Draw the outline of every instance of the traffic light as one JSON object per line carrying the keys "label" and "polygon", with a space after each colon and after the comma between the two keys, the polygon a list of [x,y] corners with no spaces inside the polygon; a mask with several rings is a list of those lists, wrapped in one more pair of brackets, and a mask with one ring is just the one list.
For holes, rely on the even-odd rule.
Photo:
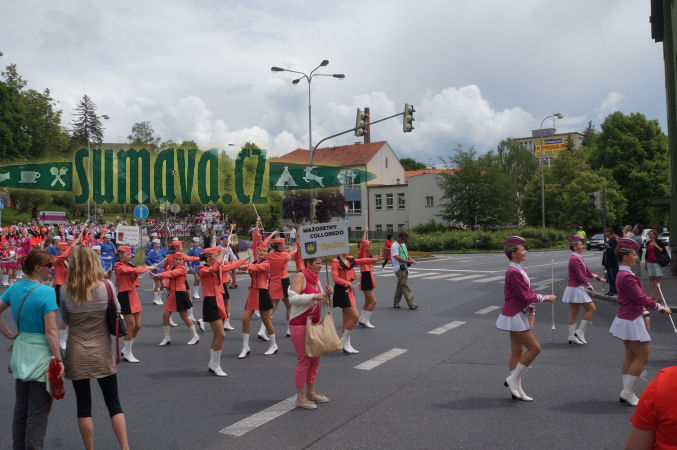
{"label": "traffic light", "polygon": [[586,193],[590,199],[590,201],[588,201],[588,206],[593,207],[597,209],[601,209],[601,194],[600,190],[595,192]]}
{"label": "traffic light", "polygon": [[322,200],[317,199],[316,201],[315,210],[315,217],[318,222],[324,222],[328,220],[326,206]]}
{"label": "traffic light", "polygon": [[361,109],[358,108],[357,111],[356,123],[355,136],[361,137],[365,134],[365,130],[366,120],[368,117],[366,113]]}
{"label": "traffic light", "polygon": [[413,105],[405,104],[404,114],[403,119],[403,132],[410,132],[414,129],[413,124],[414,119],[413,114],[415,111]]}

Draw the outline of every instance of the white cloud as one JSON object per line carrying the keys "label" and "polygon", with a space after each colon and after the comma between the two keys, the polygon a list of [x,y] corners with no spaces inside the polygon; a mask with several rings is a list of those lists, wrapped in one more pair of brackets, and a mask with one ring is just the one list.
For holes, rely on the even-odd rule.
{"label": "white cloud", "polygon": [[625,95],[615,91],[611,91],[598,107],[594,109],[598,112],[597,117],[599,119],[603,119],[609,114],[618,110]]}

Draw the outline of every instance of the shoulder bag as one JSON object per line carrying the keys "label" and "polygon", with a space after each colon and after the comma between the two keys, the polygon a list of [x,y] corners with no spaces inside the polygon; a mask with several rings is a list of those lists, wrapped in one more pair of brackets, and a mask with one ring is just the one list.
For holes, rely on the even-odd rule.
{"label": "shoulder bag", "polygon": [[116,364],[119,364],[119,337],[123,337],[127,335],[126,325],[122,316],[117,311],[112,288],[109,281],[103,281],[106,287],[108,294],[108,305],[106,313],[106,321],[109,332],[112,336],[115,336],[115,358]]}
{"label": "shoulder bag", "polygon": [[656,256],[657,263],[661,265],[663,267],[670,265],[671,260],[667,250],[666,248],[662,248],[658,246],[656,248],[661,250],[657,252],[657,258]]}
{"label": "shoulder bag", "polygon": [[[20,313],[25,302],[30,293],[41,284],[39,283],[38,283],[30,289],[25,295],[21,302],[21,303],[17,312],[17,334],[20,334],[20,330],[19,326],[20,320]],[[11,353],[13,349],[13,344],[9,346],[8,351]],[[12,371],[10,367],[8,367],[8,372],[12,374]]]}
{"label": "shoulder bag", "polygon": [[333,353],[342,349],[342,345],[337,333],[331,312],[328,310],[323,318],[317,324],[313,324],[311,314],[306,318],[306,329],[305,352],[306,356],[311,358],[323,356]]}

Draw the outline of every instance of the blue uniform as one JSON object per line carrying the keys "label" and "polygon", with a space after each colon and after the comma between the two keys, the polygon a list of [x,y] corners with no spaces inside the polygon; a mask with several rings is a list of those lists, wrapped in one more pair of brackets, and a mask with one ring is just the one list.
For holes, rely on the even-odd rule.
{"label": "blue uniform", "polygon": [[53,255],[54,257],[58,256],[58,254],[57,249],[55,244],[52,244],[47,250],[47,252]]}
{"label": "blue uniform", "polygon": [[104,272],[110,272],[113,268],[116,259],[114,254],[117,249],[115,245],[111,242],[106,243],[105,241],[100,243],[101,253],[101,257],[100,257]]}
{"label": "blue uniform", "polygon": [[[188,257],[189,256],[199,257],[203,250],[203,248],[198,246],[197,248],[193,247],[191,247],[188,253]],[[194,261],[196,262],[188,262],[187,264],[190,268],[190,269],[193,273],[197,273],[200,262],[198,261]]]}
{"label": "blue uniform", "polygon": [[145,264],[151,266],[149,265],[154,265],[158,266],[158,269],[151,272],[158,274],[157,273],[163,272],[161,265],[167,254],[165,250],[161,247],[156,249],[153,247],[146,253]]}

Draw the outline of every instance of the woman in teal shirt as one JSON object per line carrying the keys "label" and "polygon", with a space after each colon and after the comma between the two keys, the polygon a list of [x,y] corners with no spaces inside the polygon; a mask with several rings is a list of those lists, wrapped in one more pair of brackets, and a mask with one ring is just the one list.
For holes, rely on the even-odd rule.
{"label": "woman in teal shirt", "polygon": [[[46,374],[51,356],[54,356],[63,370],[59,345],[57,321],[57,307],[55,291],[51,287],[41,284],[49,279],[52,268],[53,255],[35,248],[24,257],[22,267],[27,279],[14,283],[0,297],[0,331],[7,338],[15,341],[10,363],[10,368],[15,379],[16,397],[12,429],[14,448],[42,448],[52,401],[47,384]],[[4,322],[2,313],[10,307],[15,323],[20,322],[18,333],[11,331]],[[20,309],[20,318],[16,318]]]}

